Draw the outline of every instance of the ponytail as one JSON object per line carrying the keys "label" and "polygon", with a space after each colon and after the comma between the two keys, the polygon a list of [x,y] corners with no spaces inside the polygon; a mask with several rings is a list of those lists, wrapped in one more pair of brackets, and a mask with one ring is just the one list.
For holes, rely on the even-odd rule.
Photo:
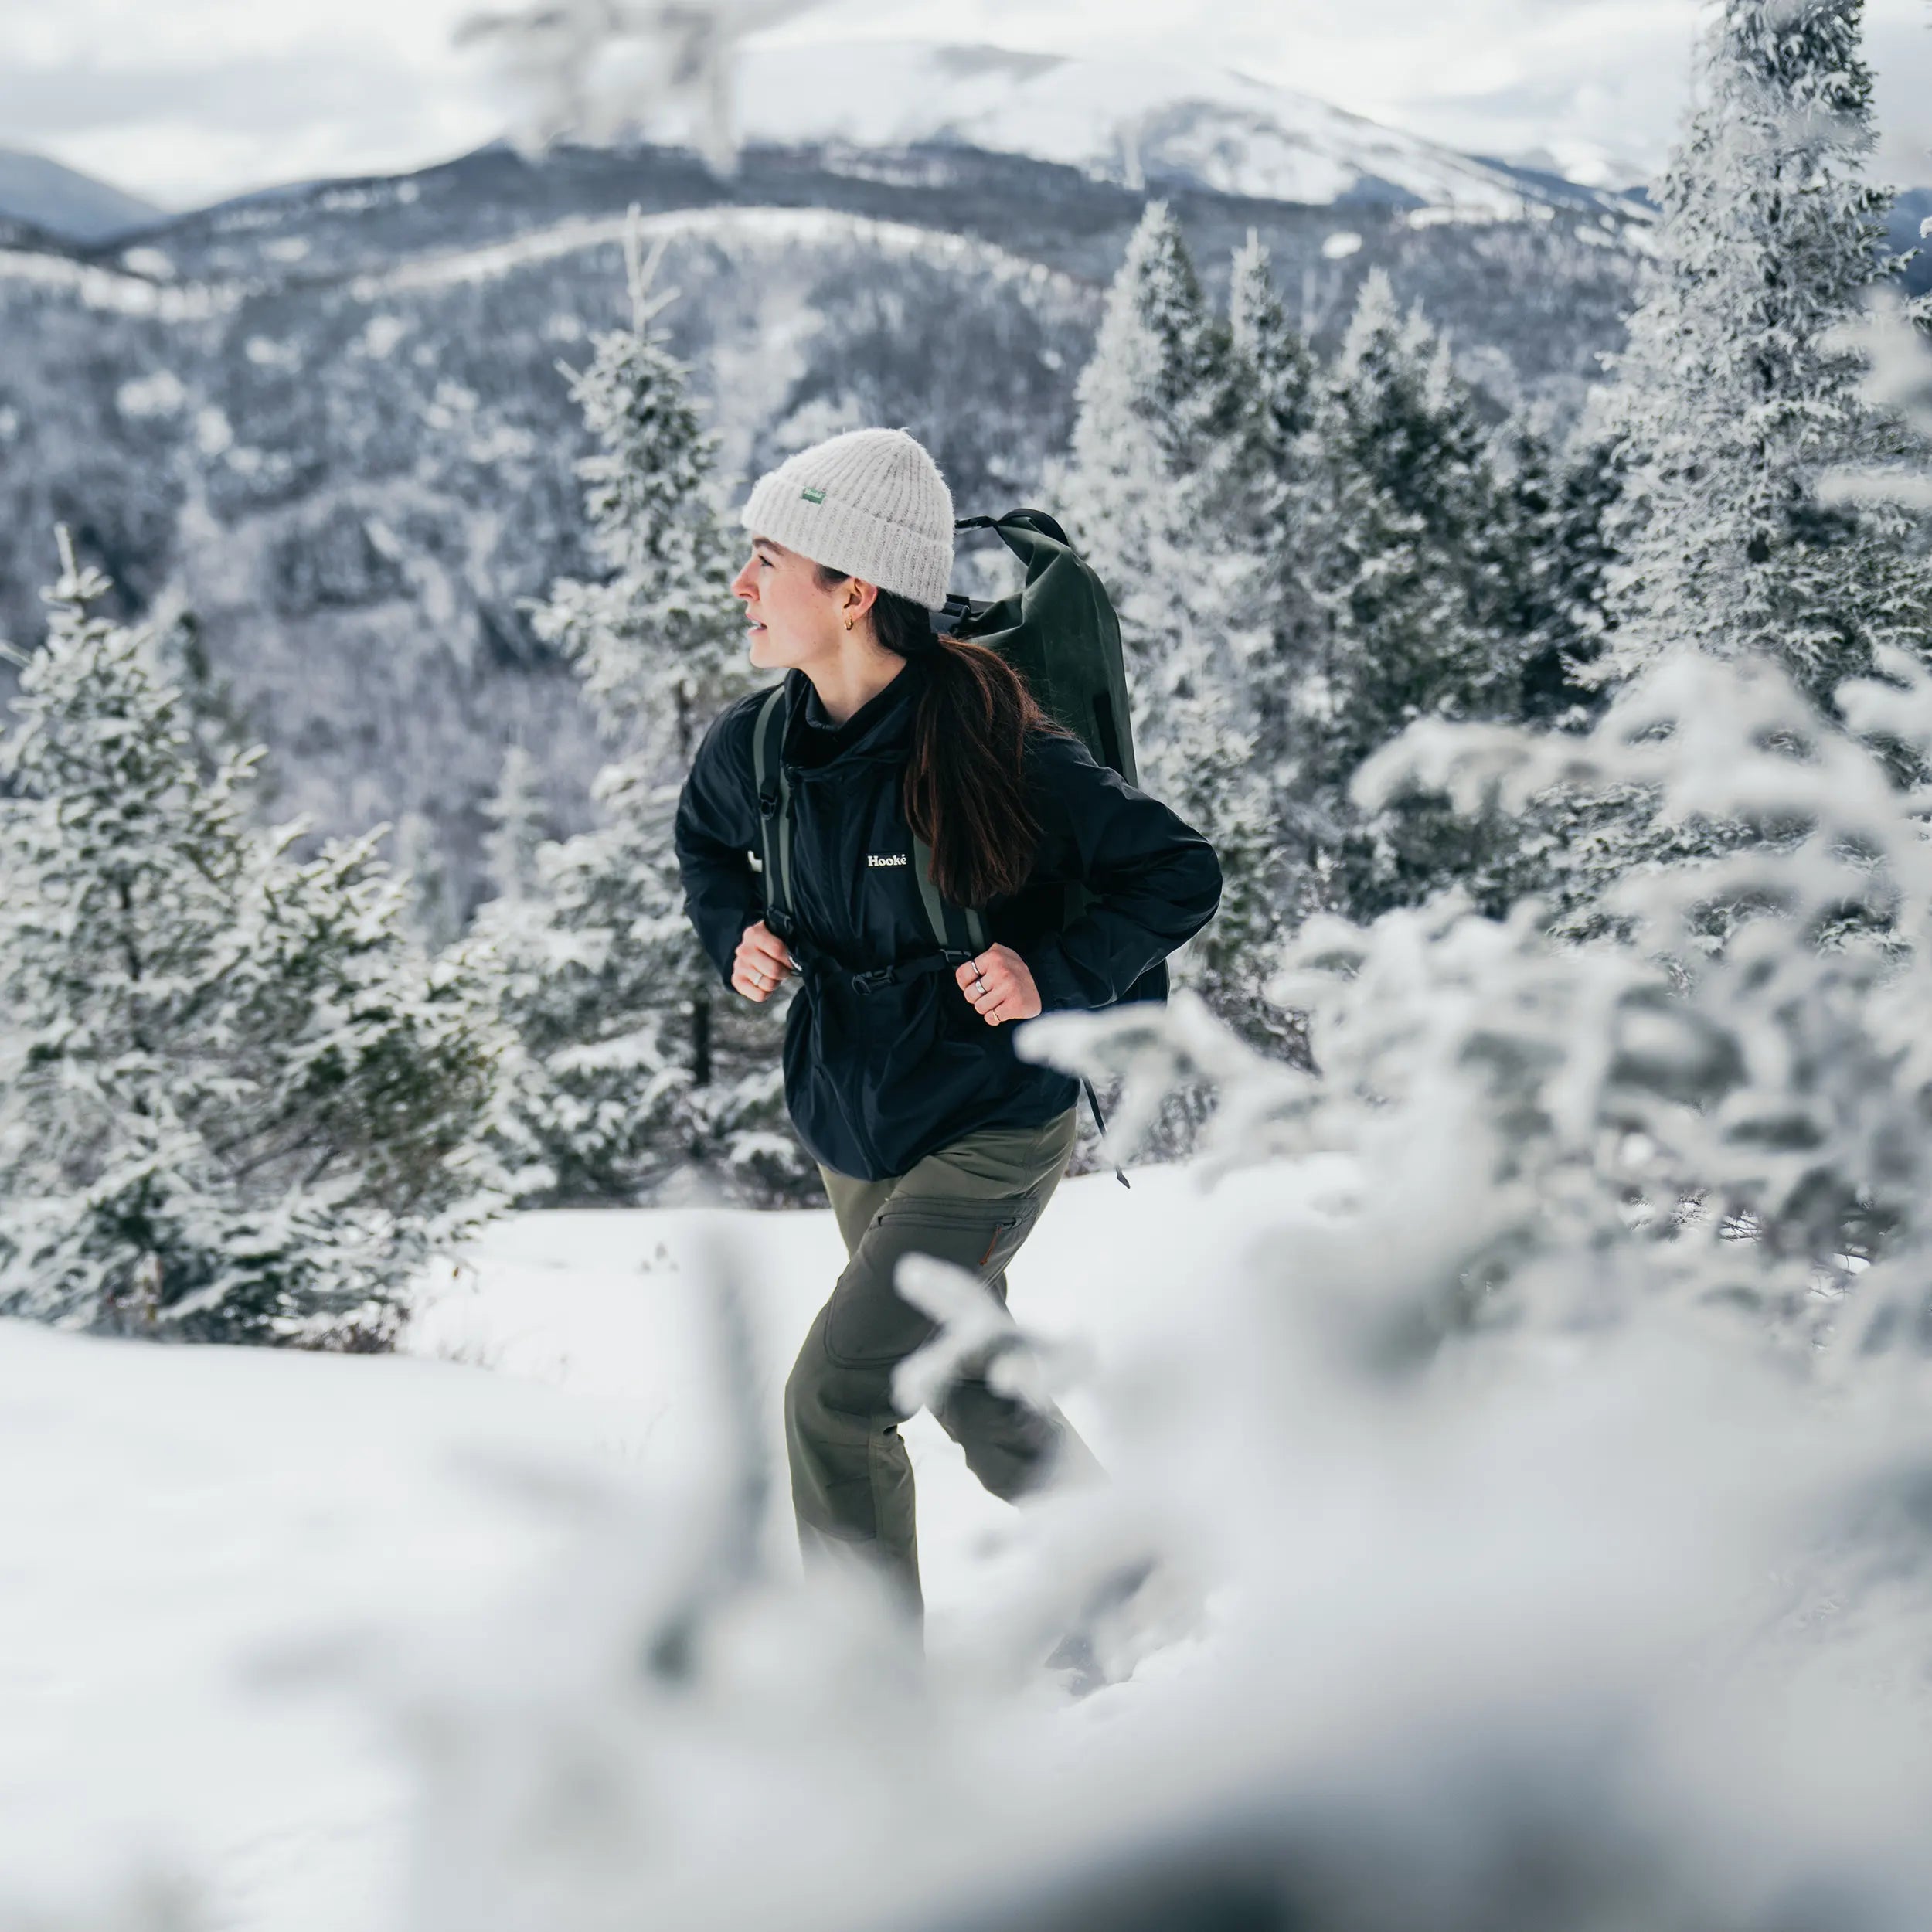
{"label": "ponytail", "polygon": [[[920,662],[927,677],[914,721],[913,750],[904,777],[903,807],[908,823],[932,852],[930,879],[943,896],[957,906],[976,907],[1019,890],[1029,877],[1041,831],[1026,799],[1025,753],[1029,735],[1055,730],[1019,674],[994,651],[948,634],[935,638],[926,610],[908,598],[880,590],[872,612],[876,640],[889,651]],[[821,576],[836,582],[844,573],[821,570]]]}

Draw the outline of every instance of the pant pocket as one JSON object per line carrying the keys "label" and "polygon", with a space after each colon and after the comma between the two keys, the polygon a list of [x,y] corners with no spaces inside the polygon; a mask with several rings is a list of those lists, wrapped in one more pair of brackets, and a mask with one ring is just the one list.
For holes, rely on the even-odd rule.
{"label": "pant pocket", "polygon": [[937,1325],[899,1294],[894,1285],[898,1264],[906,1255],[923,1255],[953,1264],[985,1281],[1003,1267],[1025,1234],[1027,1203],[997,1200],[971,1202],[922,1199],[889,1202],[866,1231],[828,1306],[825,1345],[835,1359],[857,1366],[900,1360],[929,1341]]}

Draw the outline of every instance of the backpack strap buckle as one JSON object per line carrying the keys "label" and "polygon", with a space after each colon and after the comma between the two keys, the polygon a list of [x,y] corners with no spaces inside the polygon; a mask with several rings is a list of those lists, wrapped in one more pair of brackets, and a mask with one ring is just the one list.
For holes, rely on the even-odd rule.
{"label": "backpack strap buckle", "polygon": [[984,607],[962,594],[950,593],[942,605],[930,614],[930,622],[934,637],[959,634],[959,626],[980,615]]}
{"label": "backpack strap buckle", "polygon": [[846,976],[854,991],[868,993],[930,975],[954,974],[973,956],[971,952],[948,947],[937,954],[864,971],[853,971]]}

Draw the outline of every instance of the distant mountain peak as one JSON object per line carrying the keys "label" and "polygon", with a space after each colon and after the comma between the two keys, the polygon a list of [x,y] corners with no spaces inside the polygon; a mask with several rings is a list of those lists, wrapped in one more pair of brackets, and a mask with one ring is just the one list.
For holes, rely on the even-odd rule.
{"label": "distant mountain peak", "polygon": [[[1315,205],[1368,202],[1432,209],[1471,217],[1513,218],[1550,198],[1529,174],[1470,156],[1232,70],[1200,63],[1043,54],[986,46],[903,39],[748,45],[740,55],[736,80],[739,133],[749,145],[901,150],[924,145],[956,145],[1054,162],[1131,188],[1197,187],[1243,197]],[[668,114],[641,126],[647,139],[677,141],[690,136]]]}
{"label": "distant mountain peak", "polygon": [[36,153],[0,146],[0,216],[30,224],[56,236],[83,243],[100,242],[164,218],[165,212],[156,205]]}

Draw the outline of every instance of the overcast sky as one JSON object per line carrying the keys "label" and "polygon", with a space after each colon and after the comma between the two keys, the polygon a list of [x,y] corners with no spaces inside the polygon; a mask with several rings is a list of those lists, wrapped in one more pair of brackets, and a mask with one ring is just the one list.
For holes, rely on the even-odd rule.
{"label": "overcast sky", "polygon": [[[0,0],[0,145],[32,148],[169,206],[187,206],[277,180],[403,169],[461,152],[501,131],[505,108],[476,62],[451,50],[451,29],[477,0]],[[1515,155],[1543,149],[1582,174],[1596,161],[1613,176],[1642,178],[1662,161],[1685,103],[1699,0],[828,0],[788,37],[892,36],[983,41],[1044,51],[1128,53],[1232,66],[1466,150]],[[1868,46],[1879,77],[1883,175],[1901,185],[1932,183],[1932,6],[1925,0],[1867,0]]]}

